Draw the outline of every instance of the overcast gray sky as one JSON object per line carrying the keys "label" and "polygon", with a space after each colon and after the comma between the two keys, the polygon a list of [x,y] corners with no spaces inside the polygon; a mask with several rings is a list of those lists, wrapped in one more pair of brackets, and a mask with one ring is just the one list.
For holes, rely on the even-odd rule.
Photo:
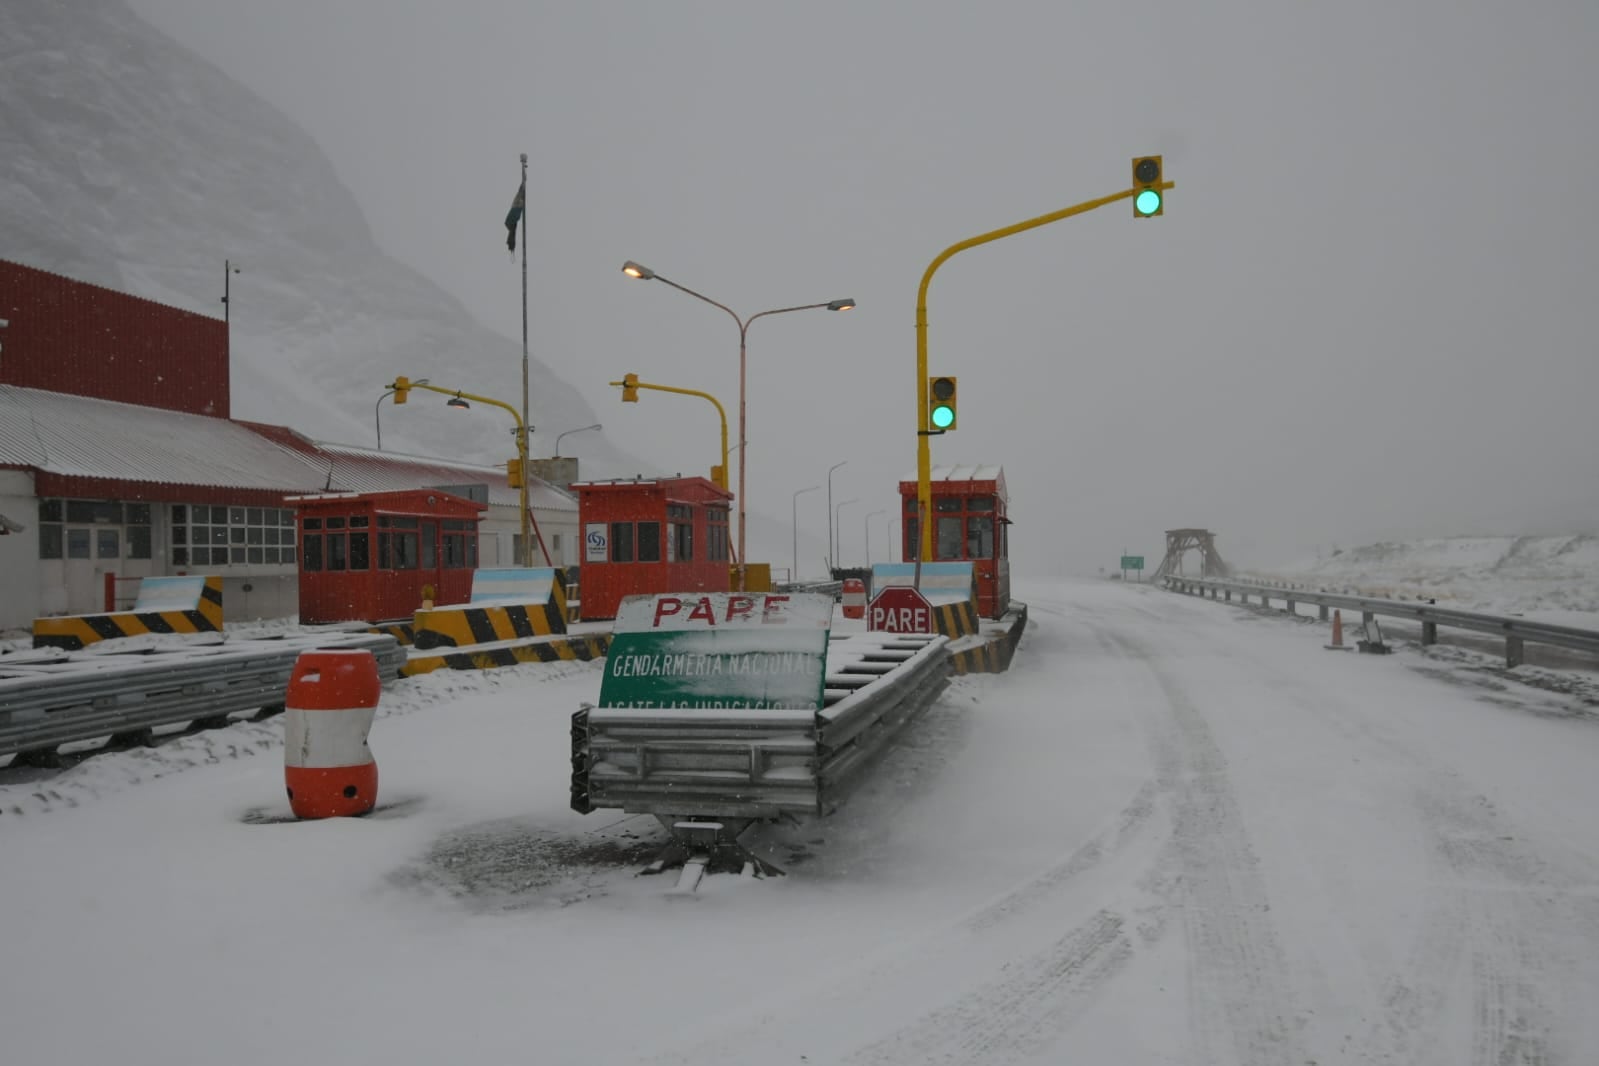
{"label": "overcast gray sky", "polygon": [[587,395],[620,447],[692,470],[709,464],[715,437],[709,406],[659,394],[624,408],[604,383],[626,372],[737,402],[737,328],[725,314],[659,284],[628,281],[618,269],[630,257],[745,314],[852,295],[858,310],[763,318],[749,331],[750,507],[787,520],[794,490],[822,482],[835,462],[834,501],[861,498],[843,512],[843,562],[858,562],[865,514],[894,506],[893,483],[915,467],[915,301],[922,270],[951,243],[1126,187],[1133,155],[1162,152],[1173,191],[1163,218],[1137,222],[1123,203],[957,255],[937,273],[929,294],[930,370],[960,377],[960,430],[933,441],[934,463],[1003,463],[1012,488],[1017,564],[1033,570],[1109,567],[1123,548],[1159,557],[1162,529],[1200,524],[1218,531],[1224,556],[1263,564],[1379,537],[1593,530],[1597,525],[1599,210],[1586,189],[1599,169],[1599,6],[1589,0],[1143,3],[541,3],[462,0],[449,6],[372,0],[132,0],[133,8],[295,118],[319,142],[363,206],[380,245],[451,291],[492,328],[520,337],[520,275],[506,255],[502,222],[528,151],[532,352]]}

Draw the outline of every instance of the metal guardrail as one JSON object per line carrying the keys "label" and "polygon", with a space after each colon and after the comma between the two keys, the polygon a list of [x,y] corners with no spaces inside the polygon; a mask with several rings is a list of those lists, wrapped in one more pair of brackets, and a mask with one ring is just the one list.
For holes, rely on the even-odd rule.
{"label": "metal guardrail", "polygon": [[630,813],[741,819],[771,818],[784,814],[826,815],[836,809],[864,779],[866,769],[905,724],[929,705],[948,682],[947,639],[940,635],[834,634],[829,644],[822,710],[744,712],[665,709],[582,708],[573,717],[573,796],[576,809],[619,808]]}
{"label": "metal guardrail", "polygon": [[1236,594],[1247,605],[1251,596],[1258,597],[1262,606],[1270,606],[1271,599],[1282,600],[1291,614],[1298,602],[1319,605],[1321,618],[1326,621],[1328,609],[1360,611],[1363,621],[1379,616],[1407,619],[1421,624],[1423,646],[1437,643],[1438,627],[1459,629],[1501,637],[1505,640],[1507,666],[1514,668],[1523,662],[1526,643],[1544,644],[1599,655],[1599,631],[1517,618],[1442,608],[1435,605],[1238,581],[1168,576],[1162,581],[1169,590],[1229,600]]}
{"label": "metal guardrail", "polygon": [[[151,729],[160,726],[224,718],[235,713],[282,706],[295,660],[302,651],[323,648],[372,651],[384,682],[396,679],[405,660],[405,649],[390,635],[365,633],[325,633],[189,644],[176,641],[147,646],[131,641],[105,641],[75,653],[43,648],[0,655],[0,755],[47,757],[61,744],[115,737],[147,740]],[[126,651],[113,646],[132,644]]]}

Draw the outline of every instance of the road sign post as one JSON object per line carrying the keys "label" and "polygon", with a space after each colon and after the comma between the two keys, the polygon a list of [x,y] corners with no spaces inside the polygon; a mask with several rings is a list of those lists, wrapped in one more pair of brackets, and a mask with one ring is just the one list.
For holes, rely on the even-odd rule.
{"label": "road sign post", "polygon": [[867,613],[869,630],[902,633],[934,633],[932,608],[928,600],[915,588],[908,586],[887,586],[877,593],[872,600]]}
{"label": "road sign post", "polygon": [[1123,580],[1125,580],[1126,572],[1133,569],[1139,573],[1139,580],[1142,580],[1141,574],[1144,567],[1144,556],[1130,556],[1125,554],[1121,556],[1120,564]]}

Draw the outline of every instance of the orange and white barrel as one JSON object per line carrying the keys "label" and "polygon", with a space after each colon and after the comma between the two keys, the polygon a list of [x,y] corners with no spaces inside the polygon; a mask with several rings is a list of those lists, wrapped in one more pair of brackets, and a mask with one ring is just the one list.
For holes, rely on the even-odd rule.
{"label": "orange and white barrel", "polygon": [[842,612],[844,617],[854,619],[860,619],[864,617],[866,605],[866,598],[864,580],[857,578],[845,578],[842,583]]}
{"label": "orange and white barrel", "polygon": [[379,772],[367,741],[379,700],[381,684],[375,659],[370,651],[320,649],[300,653],[292,670],[285,699],[285,780],[292,812],[302,820],[366,814],[375,807]]}

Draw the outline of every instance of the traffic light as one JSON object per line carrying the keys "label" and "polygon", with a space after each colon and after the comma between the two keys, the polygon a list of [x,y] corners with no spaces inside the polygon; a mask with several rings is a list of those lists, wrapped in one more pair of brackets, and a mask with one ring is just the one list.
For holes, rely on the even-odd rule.
{"label": "traffic light", "polygon": [[949,431],[957,428],[957,378],[947,376],[935,376],[929,379],[929,428],[938,431]]}
{"label": "traffic light", "polygon": [[523,485],[524,481],[523,460],[517,456],[507,460],[507,482],[509,487],[520,489]]}
{"label": "traffic light", "polygon": [[638,375],[634,373],[624,374],[623,383],[623,393],[622,398],[623,402],[638,402]]}
{"label": "traffic light", "polygon": [[405,404],[408,399],[408,395],[411,385],[408,377],[402,376],[396,378],[391,387],[394,391],[394,402],[396,405]]}
{"label": "traffic light", "polygon": [[716,485],[724,490],[728,488],[725,469],[721,464],[716,464],[711,467],[711,476],[710,480]]}
{"label": "traffic light", "polygon": [[1162,156],[1136,157],[1132,162],[1133,187],[1138,190],[1133,198],[1134,218],[1147,218],[1163,214],[1163,192],[1159,187],[1162,183]]}

